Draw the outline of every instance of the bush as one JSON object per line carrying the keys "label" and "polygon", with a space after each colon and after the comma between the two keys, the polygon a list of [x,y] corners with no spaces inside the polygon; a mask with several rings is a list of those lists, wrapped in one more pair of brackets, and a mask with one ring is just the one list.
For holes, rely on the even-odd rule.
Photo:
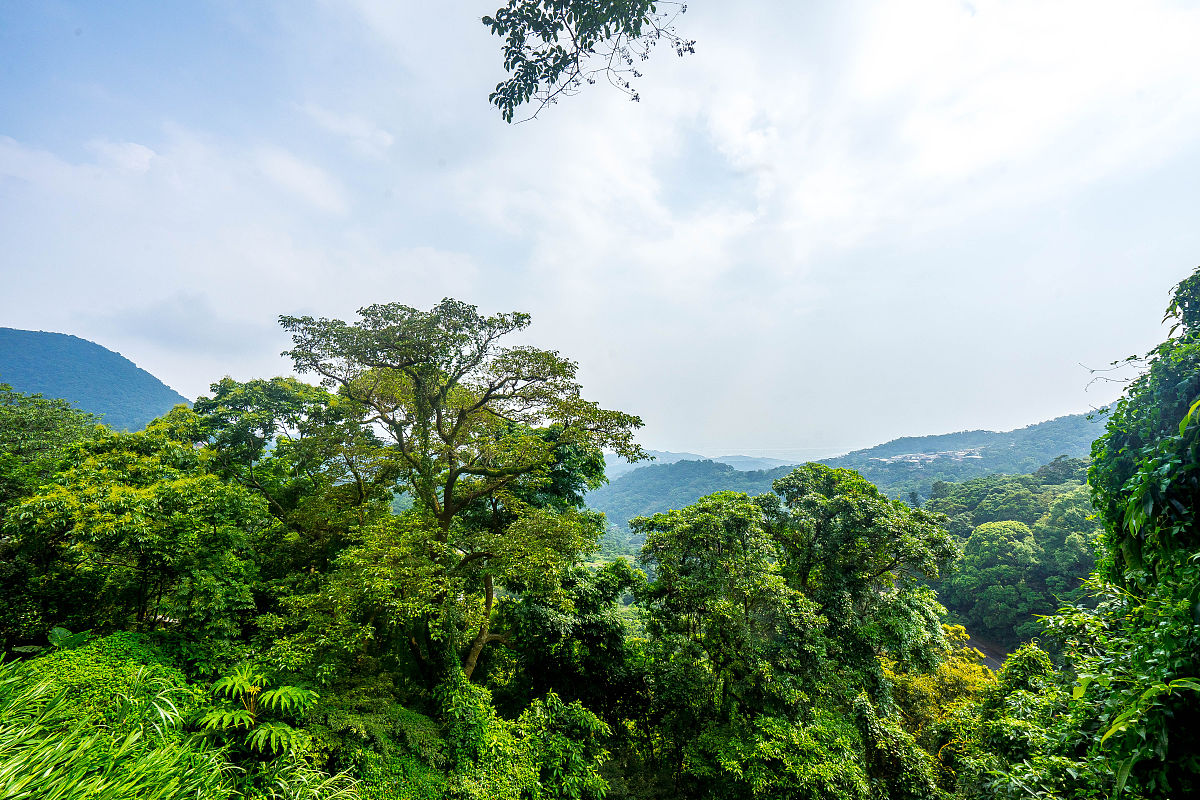
{"label": "bush", "polygon": [[[226,779],[229,768],[219,754],[200,746],[186,744],[176,734],[181,717],[172,705],[151,700],[141,708],[143,723],[80,702],[80,693],[66,693],[49,682],[36,680],[28,664],[0,664],[0,796],[10,800],[43,800],[86,797],[90,800],[223,800],[231,795]],[[99,720],[112,719],[120,730]],[[88,708],[89,716],[80,715],[80,708]],[[116,703],[118,709],[129,704]]]}
{"label": "bush", "polygon": [[59,695],[71,715],[78,719],[112,725],[121,724],[124,731],[151,721],[146,715],[154,715],[148,697],[167,698],[181,715],[186,715],[197,703],[199,694],[189,687],[183,674],[169,664],[161,652],[138,633],[120,632],[73,649],[61,650],[39,658],[13,665],[27,679],[48,684],[53,692]]}

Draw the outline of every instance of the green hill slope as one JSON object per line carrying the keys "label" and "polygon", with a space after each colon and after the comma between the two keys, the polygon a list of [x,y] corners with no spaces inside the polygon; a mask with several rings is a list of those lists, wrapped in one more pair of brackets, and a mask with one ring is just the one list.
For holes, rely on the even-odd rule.
{"label": "green hill slope", "polygon": [[683,507],[712,492],[723,490],[742,491],[751,494],[759,494],[770,491],[772,481],[789,473],[793,467],[780,467],[772,470],[740,471],[730,465],[708,460],[702,461],[683,460],[669,464],[654,464],[639,468],[588,494],[587,499],[589,507],[606,512],[609,522],[623,527],[630,518]]}
{"label": "green hill slope", "polygon": [[[689,452],[679,452],[649,450],[645,451],[654,458],[653,465],[672,464],[681,461],[709,461],[729,465],[741,471],[768,470],[781,466],[792,465],[800,462],[774,458],[739,455],[728,455],[711,457]],[[605,454],[605,473],[610,481],[648,464],[644,462],[632,464],[614,454]]]}
{"label": "green hill slope", "polygon": [[[1030,473],[1062,454],[1077,458],[1089,456],[1092,441],[1103,432],[1103,422],[1078,413],[1008,432],[972,431],[899,439],[834,458],[822,459],[821,463],[857,470],[892,497],[907,499],[911,491],[927,499],[935,481],[961,482],[986,475]],[[730,465],[711,461],[679,461],[670,464],[650,465],[630,471],[587,495],[589,507],[605,512],[610,523],[623,530],[629,518],[682,507],[714,491],[729,490],[758,494],[770,491],[772,481],[792,471],[790,465],[760,471],[739,471]]]}
{"label": "green hill slope", "polygon": [[126,358],[93,342],[67,334],[0,328],[0,382],[7,383],[20,392],[67,399],[83,410],[101,415],[104,423],[115,429],[138,430],[179,403],[190,403],[187,399]]}
{"label": "green hill slope", "polygon": [[904,437],[887,443],[834,458],[822,459],[822,463],[856,470],[893,497],[907,498],[911,491],[928,498],[933,482],[940,480],[959,482],[990,474],[1028,474],[1061,455],[1077,458],[1089,456],[1092,442],[1104,432],[1103,418],[1089,419],[1088,413],[1061,417],[1008,432],[972,431],[917,437]]}

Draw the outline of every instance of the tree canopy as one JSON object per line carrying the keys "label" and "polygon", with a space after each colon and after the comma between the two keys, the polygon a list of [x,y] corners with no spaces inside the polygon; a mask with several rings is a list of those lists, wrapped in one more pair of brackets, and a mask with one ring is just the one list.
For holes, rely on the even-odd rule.
{"label": "tree canopy", "polygon": [[[432,651],[439,636],[452,651],[464,645],[463,668],[469,677],[484,646],[497,638],[491,631],[496,584],[524,587],[554,583],[558,573],[545,567],[589,548],[600,530],[598,518],[577,512],[583,489],[602,481],[602,447],[635,461],[645,455],[632,436],[642,423],[636,416],[604,409],[582,397],[575,363],[555,352],[527,346],[503,346],[499,340],[530,325],[529,315],[517,312],[483,316],[471,305],[447,298],[428,312],[395,303],[364,307],[357,322],[284,316],[279,320],[295,344],[288,353],[301,373],[314,373],[343,397],[366,410],[365,423],[378,426],[389,441],[382,453],[428,523],[428,542],[410,555],[428,561],[433,582],[411,651],[428,671],[442,658]],[[458,640],[467,626],[475,629],[467,644]],[[466,604],[452,602],[465,593]]]}
{"label": "tree canopy", "polygon": [[[769,494],[718,491],[629,523],[643,543],[637,562],[596,552],[604,520],[584,500],[604,479],[604,449],[637,460],[639,418],[585,400],[575,363],[556,352],[508,342],[530,322],[523,313],[488,314],[449,298],[427,311],[393,303],[362,308],[357,321],[283,316],[297,370],[324,385],[291,378],[217,381],[193,409],[179,406],[139,433],[115,433],[62,402],[0,389],[0,633],[8,660],[0,664],[0,793],[33,798],[46,779],[57,794],[228,800],[232,797],[499,800],[741,800],[745,798],[1042,798],[1159,800],[1196,793],[1198,697],[1195,498],[1200,409],[1199,273],[1178,286],[1168,314],[1179,323],[1114,410],[1090,462],[1061,456],[1031,473],[932,483],[928,499],[895,500],[856,470],[814,463],[775,473]],[[1038,629],[1042,640],[1019,645],[993,675],[968,637],[982,633],[1013,647]]]}

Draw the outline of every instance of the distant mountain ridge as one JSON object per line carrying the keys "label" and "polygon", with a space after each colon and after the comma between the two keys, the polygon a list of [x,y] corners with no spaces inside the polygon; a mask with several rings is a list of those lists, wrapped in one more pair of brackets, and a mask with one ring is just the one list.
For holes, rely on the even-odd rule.
{"label": "distant mountain ridge", "polygon": [[[880,445],[831,458],[819,459],[820,463],[857,470],[893,498],[907,498],[912,491],[926,498],[936,481],[960,482],[992,473],[1022,474],[1031,472],[1062,454],[1077,458],[1089,456],[1092,442],[1104,432],[1103,422],[1089,414],[1073,414],[1003,433],[980,430],[915,437],[902,437]],[[606,513],[610,523],[623,530],[630,518],[683,507],[710,493],[728,489],[756,494],[769,492],[773,481],[789,473],[793,466],[780,466],[767,470],[740,471],[726,462],[675,459],[675,463],[653,464],[632,469],[586,496],[589,507]]]}
{"label": "distant mountain ridge", "polygon": [[636,469],[587,494],[586,501],[590,508],[604,512],[609,523],[623,530],[631,518],[683,507],[708,494],[724,490],[740,491],[755,495],[770,491],[772,481],[789,473],[794,467],[790,465],[769,470],[741,471],[730,465],[709,460],[681,460],[668,464],[654,464]]}
{"label": "distant mountain ridge", "polygon": [[645,466],[671,464],[683,461],[710,461],[729,465],[740,471],[751,471],[769,469],[801,462],[772,458],[741,455],[731,455],[712,457],[689,452],[681,452],[646,450],[653,457],[654,461],[631,464],[615,454],[605,454],[605,470],[607,477],[611,480]]}
{"label": "distant mountain ridge", "polygon": [[39,393],[47,397],[64,398],[83,410],[100,415],[107,426],[120,430],[138,430],[179,403],[190,404],[189,400],[125,357],[96,343],[68,334],[0,327],[0,383],[10,384],[17,391],[28,394]]}
{"label": "distant mountain ridge", "polygon": [[918,437],[904,437],[873,447],[820,461],[833,466],[855,469],[893,496],[907,495],[912,490],[926,497],[933,480],[961,481],[987,474],[1022,474],[1032,472],[1060,455],[1083,457],[1090,455],[1091,443],[1103,433],[1104,423],[1097,414],[1088,413],[1065,416],[1006,432],[978,430]]}

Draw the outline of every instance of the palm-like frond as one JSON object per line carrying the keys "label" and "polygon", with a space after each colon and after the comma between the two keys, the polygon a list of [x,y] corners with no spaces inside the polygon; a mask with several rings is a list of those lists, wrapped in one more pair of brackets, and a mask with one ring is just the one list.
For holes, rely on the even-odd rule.
{"label": "palm-like frond", "polygon": [[277,713],[296,714],[301,712],[320,696],[314,691],[293,686],[280,686],[262,693],[259,700],[263,706]]}

